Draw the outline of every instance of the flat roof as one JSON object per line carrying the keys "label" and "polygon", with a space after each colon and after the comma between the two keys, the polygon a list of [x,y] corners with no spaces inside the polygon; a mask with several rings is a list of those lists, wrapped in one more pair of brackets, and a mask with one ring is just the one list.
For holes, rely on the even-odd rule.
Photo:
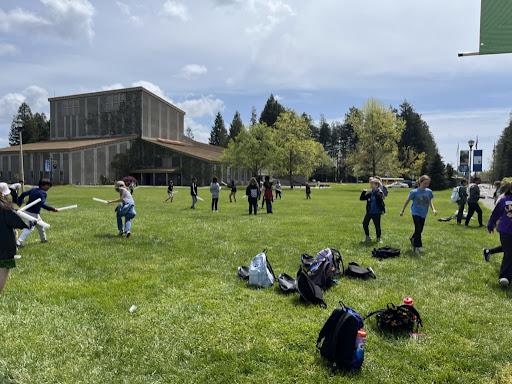
{"label": "flat roof", "polygon": [[145,88],[141,86],[133,87],[123,88],[101,91],[92,92],[75,94],[62,96],[52,97],[48,98],[49,102],[68,99],[72,98],[85,97],[99,96],[108,94],[112,94],[121,92],[140,91],[145,92],[154,97],[165,103],[171,107],[175,109],[184,114],[186,114],[186,112],[176,106],[167,100],[159,96]]}
{"label": "flat roof", "polygon": [[201,143],[188,139],[188,140],[179,142],[178,145],[176,141],[170,140],[146,138],[143,137],[142,140],[174,151],[180,153],[202,160],[213,162],[221,162],[221,160],[224,148],[207,144]]}
{"label": "flat roof", "polygon": [[[127,136],[122,136],[106,138],[79,139],[73,140],[47,141],[25,144],[23,146],[23,152],[51,152],[55,151],[62,152],[79,150],[100,145],[104,145],[136,139],[137,135],[129,135]],[[0,154],[17,153],[19,152],[19,145],[1,148],[0,149]]]}

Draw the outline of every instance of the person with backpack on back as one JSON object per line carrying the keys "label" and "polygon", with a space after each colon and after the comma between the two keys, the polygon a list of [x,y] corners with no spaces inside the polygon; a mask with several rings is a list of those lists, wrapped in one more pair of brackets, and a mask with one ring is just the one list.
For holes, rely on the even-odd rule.
{"label": "person with backpack on back", "polygon": [[229,200],[230,204],[234,199],[235,204],[236,202],[236,198],[237,188],[236,184],[234,180],[231,180],[231,182],[230,187],[231,191],[229,195]]}
{"label": "person with backpack on back", "polygon": [[422,234],[426,218],[430,207],[435,216],[437,213],[432,201],[434,197],[432,190],[428,188],[430,184],[430,176],[424,175],[419,178],[418,187],[411,191],[399,215],[403,216],[406,208],[412,200],[411,213],[415,228],[414,234],[413,234],[410,239],[414,254],[420,254],[422,247]]}
{"label": "person with backpack on back", "polygon": [[502,189],[503,195],[499,198],[488,222],[487,226],[488,232],[493,234],[495,227],[499,233],[502,250],[504,254],[501,264],[498,283],[503,287],[508,287],[512,279],[512,179],[504,179],[502,183]]}
{"label": "person with backpack on back", "polygon": [[465,179],[462,179],[459,187],[457,187],[458,199],[456,202],[458,206],[457,219],[457,224],[461,225],[463,216],[465,206],[467,202],[468,195],[466,186],[467,182]]}
{"label": "person with backpack on back", "polygon": [[465,223],[465,226],[469,226],[470,221],[475,211],[478,215],[479,227],[483,227],[483,214],[481,208],[478,203],[480,196],[480,187],[479,189],[480,179],[475,176],[474,183],[469,187],[468,208],[468,212]]}
{"label": "person with backpack on back", "polygon": [[375,226],[376,232],[377,242],[381,244],[381,215],[385,212],[384,195],[381,189],[381,184],[379,180],[375,178],[370,178],[370,190],[365,189],[361,192],[360,199],[362,201],[366,201],[366,213],[363,222],[363,227],[365,234],[365,242],[371,242],[371,239],[369,231],[369,224],[372,219]]}
{"label": "person with backpack on back", "polygon": [[218,181],[217,177],[213,177],[212,182],[210,186],[210,190],[212,198],[211,207],[212,211],[217,212],[218,212],[218,203],[220,191],[221,188],[218,182]]}
{"label": "person with backpack on back", "polygon": [[265,180],[263,184],[264,191],[263,198],[266,204],[267,215],[268,213],[272,214],[273,213],[272,208],[273,198],[273,194],[272,183],[269,176],[265,176]]}
{"label": "person with backpack on back", "polygon": [[258,200],[260,196],[260,190],[259,185],[256,179],[257,178],[252,177],[249,184],[246,189],[246,194],[248,199],[249,207],[249,214],[250,216],[253,212],[254,209],[254,215],[257,215],[258,204]]}

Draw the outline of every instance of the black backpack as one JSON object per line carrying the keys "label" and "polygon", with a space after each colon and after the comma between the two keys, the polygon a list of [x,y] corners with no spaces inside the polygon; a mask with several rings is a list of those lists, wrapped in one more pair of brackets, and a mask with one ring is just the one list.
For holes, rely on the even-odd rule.
{"label": "black backpack", "polygon": [[242,280],[249,280],[249,268],[246,266],[239,266],[237,269],[237,273],[238,277]]}
{"label": "black backpack", "polygon": [[412,306],[403,304],[398,306],[389,303],[386,308],[375,311],[367,315],[365,319],[367,319],[375,315],[377,321],[377,325],[382,331],[397,334],[402,334],[406,333],[417,332],[419,326],[423,326],[419,312]]}
{"label": "black backpack", "polygon": [[365,268],[354,262],[350,262],[344,272],[345,275],[350,277],[359,278],[365,279],[372,278],[376,279],[376,275],[371,267]]}
{"label": "black backpack", "polygon": [[374,248],[372,252],[372,256],[380,259],[384,259],[394,257],[396,257],[400,255],[400,249],[389,247],[383,247],[376,249]]}
{"label": "black backpack", "polygon": [[350,370],[354,368],[352,365],[356,348],[356,339],[358,330],[363,328],[364,323],[363,319],[354,309],[347,307],[340,303],[340,308],[335,309],[325,323],[319,334],[317,341],[317,347],[320,351],[320,355],[333,364],[333,368],[341,370]]}
{"label": "black backpack", "polygon": [[322,289],[325,290],[331,287],[335,282],[336,278],[342,275],[344,269],[342,257],[338,250],[331,248],[327,248],[322,250],[314,257],[304,253],[301,257],[301,262],[303,270],[306,271],[312,281]]}
{"label": "black backpack", "polygon": [[316,284],[312,281],[308,274],[300,267],[297,273],[297,277],[296,281],[297,285],[297,290],[303,300],[307,303],[318,305],[324,308],[328,307],[327,306],[323,299],[323,292],[321,288]]}
{"label": "black backpack", "polygon": [[287,293],[296,292],[297,290],[297,284],[296,280],[292,278],[292,277],[285,273],[281,273],[278,277],[278,281],[279,287],[280,288],[282,292]]}

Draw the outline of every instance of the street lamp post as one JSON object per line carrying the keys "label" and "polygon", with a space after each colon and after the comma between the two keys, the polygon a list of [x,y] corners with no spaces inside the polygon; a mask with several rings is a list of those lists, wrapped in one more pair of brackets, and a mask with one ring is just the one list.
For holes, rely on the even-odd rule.
{"label": "street lamp post", "polygon": [[17,120],[17,128],[19,136],[19,150],[20,162],[19,160],[20,166],[20,174],[21,188],[21,192],[25,191],[24,190],[24,172],[23,151],[23,145],[22,140],[23,142],[22,131],[23,125],[21,121]]}
{"label": "street lamp post", "polygon": [[468,141],[469,149],[470,147],[468,163],[469,167],[468,178],[468,186],[470,185],[471,181],[472,163],[472,153],[473,149],[472,149],[475,144],[475,141],[471,139],[471,140]]}

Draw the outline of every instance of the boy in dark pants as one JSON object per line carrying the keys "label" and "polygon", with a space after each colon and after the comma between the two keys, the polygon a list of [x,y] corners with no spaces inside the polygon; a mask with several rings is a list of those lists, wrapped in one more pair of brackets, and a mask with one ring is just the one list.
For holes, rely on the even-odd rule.
{"label": "boy in dark pants", "polygon": [[190,188],[190,192],[192,199],[192,204],[191,209],[195,209],[195,207],[197,203],[197,195],[198,197],[197,188],[197,182],[196,178],[192,178],[192,182]]}
{"label": "boy in dark pants", "polygon": [[305,186],[306,198],[307,199],[311,199],[311,188],[309,184],[309,183],[306,182]]}
{"label": "boy in dark pants", "polygon": [[381,243],[381,215],[385,212],[384,195],[380,188],[381,185],[378,179],[372,178],[370,180],[370,191],[366,190],[362,190],[360,197],[361,202],[366,200],[366,214],[363,221],[363,227],[365,234],[365,242],[370,242],[371,240],[369,229],[370,220],[373,220],[376,230],[377,242]]}
{"label": "boy in dark pants", "polygon": [[248,199],[249,207],[249,215],[251,215],[254,209],[254,215],[257,215],[258,204],[258,200],[260,196],[260,188],[255,178],[253,178],[255,177],[251,178],[250,183],[247,187],[246,190],[246,194]]}
{"label": "boy in dark pants", "polygon": [[459,185],[458,190],[459,200],[457,201],[458,207],[457,220],[457,224],[461,224],[463,216],[464,208],[467,202],[468,195],[466,185],[467,182],[464,178]]}
{"label": "boy in dark pants", "polygon": [[270,178],[269,176],[265,176],[265,182],[263,183],[264,193],[264,200],[266,204],[267,215],[268,213],[272,214],[272,207],[273,197],[272,182],[270,182]]}
{"label": "boy in dark pants", "polygon": [[468,212],[465,223],[465,226],[469,226],[469,221],[470,223],[471,218],[476,211],[478,218],[479,226],[483,228],[483,216],[482,211],[478,203],[480,196],[480,187],[479,189],[480,180],[477,178],[474,179],[474,184],[470,186],[469,190],[468,205]]}

